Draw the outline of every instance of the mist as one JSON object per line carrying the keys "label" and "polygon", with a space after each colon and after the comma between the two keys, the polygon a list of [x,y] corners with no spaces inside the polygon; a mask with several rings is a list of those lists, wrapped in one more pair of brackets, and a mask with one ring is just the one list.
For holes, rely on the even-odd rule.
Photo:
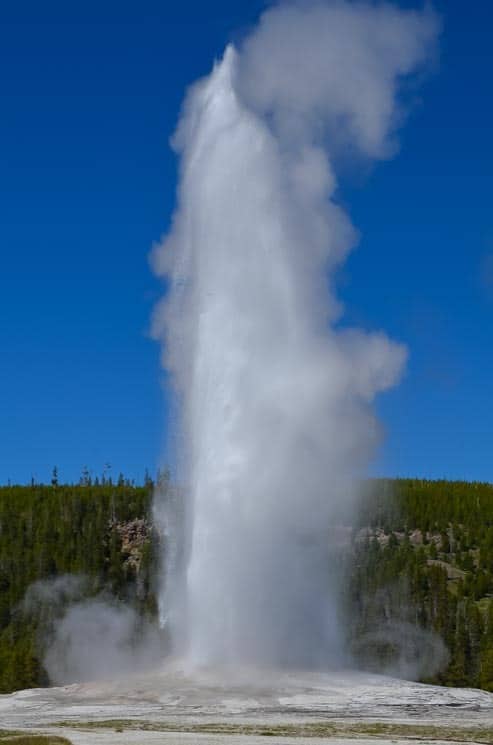
{"label": "mist", "polygon": [[[181,563],[171,560],[161,593],[162,620],[169,625],[178,650],[192,666],[216,663],[326,668],[340,662],[341,636],[337,621],[337,579],[329,561],[328,530],[345,505],[347,515],[381,434],[372,406],[376,395],[397,384],[408,352],[380,331],[373,333],[341,328],[343,309],[335,294],[335,272],[357,242],[357,233],[338,201],[337,163],[344,157],[362,161],[390,157],[397,149],[396,128],[403,120],[402,88],[432,57],[438,25],[433,12],[404,11],[385,3],[324,2],[282,3],[268,10],[241,44],[229,47],[208,77],[196,83],[187,94],[173,143],[181,161],[177,203],[171,230],[152,255],[153,270],[169,282],[169,290],[154,312],[153,333],[163,343],[163,365],[172,377],[178,413],[175,434],[180,452],[179,477],[184,486],[187,556]],[[165,528],[171,513],[157,509]]]}
{"label": "mist", "polygon": [[65,574],[50,579],[40,580],[30,585],[17,609],[25,618],[35,624],[37,631],[37,645],[42,662],[51,684],[61,685],[79,682],[114,679],[153,668],[162,661],[165,653],[165,641],[157,623],[143,617],[130,604],[119,601],[106,590],[98,589],[98,580],[81,574],[77,575]]}
{"label": "mist", "polygon": [[59,614],[69,604],[81,600],[88,591],[90,586],[89,578],[80,574],[62,574],[50,579],[34,581],[27,589],[19,609],[27,616],[48,614],[52,616]]}
{"label": "mist", "polygon": [[403,621],[385,621],[372,631],[362,634],[358,639],[353,651],[357,653],[359,662],[365,669],[399,678],[410,680],[416,680],[429,679],[446,669],[451,657],[442,638],[435,632],[412,623]]}
{"label": "mist", "polygon": [[131,607],[100,597],[79,602],[69,606],[60,620],[56,623],[53,636],[47,646],[43,662],[51,682],[57,684],[112,679],[137,672],[152,669],[162,657],[162,639],[157,627],[141,619]]}

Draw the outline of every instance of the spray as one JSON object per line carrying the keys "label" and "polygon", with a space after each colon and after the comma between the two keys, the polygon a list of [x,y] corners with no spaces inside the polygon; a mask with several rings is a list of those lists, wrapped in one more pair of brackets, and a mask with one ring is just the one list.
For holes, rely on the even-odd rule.
{"label": "spray", "polygon": [[[169,235],[153,252],[153,269],[170,282],[169,292],[154,312],[153,331],[163,345],[163,363],[172,376],[180,415],[179,428],[185,521],[182,562],[170,555],[161,597],[162,617],[169,625],[178,650],[192,666],[219,664],[325,668],[338,663],[341,640],[337,622],[335,571],[331,570],[328,530],[341,516],[341,505],[350,507],[380,434],[371,406],[377,394],[396,384],[406,358],[406,348],[390,341],[385,334],[340,329],[342,309],[334,294],[334,273],[356,242],[356,232],[337,201],[336,163],[349,152],[363,159],[388,157],[395,149],[394,131],[402,112],[397,100],[398,83],[427,61],[438,29],[431,12],[402,11],[387,4],[338,2],[318,3],[283,3],[269,10],[237,50],[230,45],[209,77],[196,83],[188,93],[174,140],[181,166],[177,208]],[[158,504],[156,511],[170,534],[171,512]]]}

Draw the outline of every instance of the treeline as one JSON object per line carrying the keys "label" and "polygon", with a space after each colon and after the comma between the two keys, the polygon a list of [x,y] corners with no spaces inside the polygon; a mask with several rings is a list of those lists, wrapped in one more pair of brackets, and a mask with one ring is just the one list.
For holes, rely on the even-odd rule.
{"label": "treeline", "polygon": [[479,482],[413,479],[376,479],[367,481],[364,498],[358,511],[358,520],[360,525],[398,529],[445,530],[451,525],[465,525],[469,531],[475,532],[486,526],[493,526],[493,484]]}
{"label": "treeline", "polygon": [[[448,685],[477,686],[493,691],[493,486],[488,484],[416,480],[370,481],[340,558],[346,569],[341,601],[348,646],[358,664],[366,668]],[[60,485],[55,471],[50,485],[10,486],[0,487],[0,692],[49,684],[42,662],[47,631],[61,612],[60,604],[43,603],[43,586],[62,585],[65,574],[85,578],[77,590],[77,600],[105,593],[118,601],[131,604],[143,619],[156,619],[157,611],[155,580],[160,538],[152,525],[152,497],[155,483],[149,478],[139,487],[120,476],[114,483],[107,476],[95,481],[85,472],[77,485]],[[167,473],[160,476],[160,491],[173,494]],[[35,598],[27,610],[26,597]]]}
{"label": "treeline", "polygon": [[359,663],[371,669],[405,674],[409,672],[429,682],[455,686],[472,686],[493,690],[493,488],[492,484],[402,479],[397,481],[381,480],[370,483],[358,513],[359,527],[355,532],[347,567],[348,575],[344,593],[344,606],[350,647]]}
{"label": "treeline", "polygon": [[[43,634],[50,622],[50,607],[24,611],[23,602],[27,588],[42,580],[50,581],[67,574],[84,577],[84,596],[96,595],[104,591],[116,599],[133,604],[140,614],[154,615],[156,611],[153,576],[155,542],[150,525],[152,485],[134,486],[122,479],[114,485],[110,482],[95,484],[88,480],[82,485],[58,485],[9,486],[0,488],[0,693],[49,683],[42,665]],[[137,551],[132,544],[132,533],[138,528],[139,537]],[[43,617],[43,628],[39,627],[41,613]],[[53,614],[59,610],[53,606]]]}

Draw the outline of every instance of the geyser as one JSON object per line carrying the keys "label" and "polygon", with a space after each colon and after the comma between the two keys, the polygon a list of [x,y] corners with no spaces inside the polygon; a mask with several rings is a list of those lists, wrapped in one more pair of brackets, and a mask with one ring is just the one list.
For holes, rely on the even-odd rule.
{"label": "geyser", "polygon": [[330,568],[328,530],[342,504],[349,504],[377,440],[378,428],[371,409],[374,396],[397,381],[407,352],[381,333],[371,334],[340,328],[341,309],[333,293],[333,273],[355,242],[355,232],[336,199],[337,184],[334,169],[342,154],[371,158],[387,157],[394,148],[392,135],[402,112],[395,99],[399,81],[417,69],[428,57],[438,28],[433,14],[399,10],[387,4],[338,2],[320,3],[283,3],[267,12],[238,50],[228,47],[221,62],[189,91],[173,143],[181,158],[178,204],[169,236],[153,252],[154,271],[168,278],[169,288],[154,317],[154,333],[163,343],[163,360],[174,381],[179,419],[180,478],[184,491],[186,558],[180,563],[176,546],[176,516],[168,505],[155,505],[166,532],[174,538],[168,545],[160,608],[178,649],[191,664],[257,664],[325,667],[337,659],[340,642],[336,619],[334,579]]}

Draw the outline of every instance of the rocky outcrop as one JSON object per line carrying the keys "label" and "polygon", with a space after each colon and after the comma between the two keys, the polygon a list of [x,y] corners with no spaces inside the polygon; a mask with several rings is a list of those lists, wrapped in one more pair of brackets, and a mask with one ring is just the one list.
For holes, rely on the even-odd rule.
{"label": "rocky outcrop", "polygon": [[126,556],[124,565],[138,574],[142,559],[142,554],[144,546],[150,539],[151,533],[151,527],[145,519],[137,518],[127,522],[117,522],[112,527],[118,532],[121,542],[121,552]]}

